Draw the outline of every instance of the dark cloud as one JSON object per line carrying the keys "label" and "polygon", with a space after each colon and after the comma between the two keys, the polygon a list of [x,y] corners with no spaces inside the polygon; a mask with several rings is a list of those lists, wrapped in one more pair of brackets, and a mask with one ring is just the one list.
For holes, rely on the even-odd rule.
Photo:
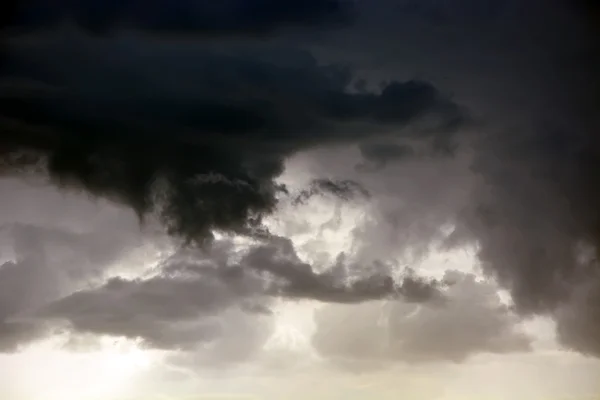
{"label": "dark cloud", "polygon": [[[211,357],[220,357],[218,352],[254,353],[245,341],[254,338],[252,347],[260,347],[266,338],[258,340],[254,333],[268,336],[270,332],[265,325],[269,320],[271,302],[276,298],[305,299],[339,303],[356,303],[368,300],[396,297],[418,302],[425,302],[436,297],[438,292],[435,286],[411,274],[398,283],[389,275],[362,267],[338,264],[320,273],[313,267],[299,260],[291,243],[286,239],[272,239],[271,243],[253,246],[247,250],[236,249],[232,243],[226,240],[215,242],[210,250],[182,249],[157,267],[158,275],[150,278],[130,280],[114,278],[97,288],[76,292],[46,306],[37,315],[42,320],[63,320],[74,331],[81,333],[103,334],[143,339],[148,346],[200,352],[205,355],[203,348],[211,348]],[[247,337],[240,334],[240,330],[251,330]],[[238,358],[229,353],[225,358]]]}
{"label": "dark cloud", "polygon": [[441,298],[437,281],[421,279],[410,270],[404,270],[400,279],[393,276],[401,269],[395,265],[379,261],[369,263],[356,263],[341,253],[333,265],[316,267],[302,261],[297,254],[292,242],[285,238],[273,238],[270,243],[255,248],[248,252],[241,264],[274,277],[274,284],[267,289],[271,294],[286,298],[314,300],[337,303],[356,303],[378,299],[402,297],[411,302],[424,302]]}
{"label": "dark cloud", "polygon": [[137,0],[110,0],[106,1],[96,0],[89,1],[77,0],[49,3],[43,0],[25,0],[6,8],[7,15],[4,19],[6,27],[33,30],[56,25],[66,21],[71,21],[87,31],[96,34],[106,34],[120,28],[132,28],[159,33],[176,33],[222,35],[258,33],[265,33],[278,29],[302,26],[319,27],[335,26],[349,22],[352,17],[354,0],[228,0],[217,3],[194,0],[182,0],[175,2],[161,0],[150,3]]}
{"label": "dark cloud", "polygon": [[462,23],[468,22],[481,24],[489,23],[499,18],[509,2],[498,0],[486,0],[482,1],[474,0],[457,0],[450,2],[439,0],[426,0],[422,1],[414,0],[400,0],[397,5],[399,12],[410,18],[422,19],[432,24],[443,25]]}
{"label": "dark cloud", "polygon": [[51,332],[50,328],[42,324],[10,320],[8,321],[0,321],[0,353],[11,353],[19,350],[21,346],[44,338]]}
{"label": "dark cloud", "polygon": [[[478,241],[479,247],[478,256],[485,271],[497,277],[500,283],[511,291],[517,310],[524,314],[546,313],[553,314],[558,311],[559,336],[569,347],[586,352],[597,352],[597,301],[588,286],[598,278],[598,202],[597,147],[589,133],[574,126],[564,128],[553,126],[515,134],[506,133],[501,142],[495,140],[485,143],[483,151],[487,156],[478,160],[474,168],[485,180],[485,184],[474,191],[473,197],[477,201],[460,216],[459,225],[454,237],[469,237]],[[570,310],[571,318],[565,318],[565,309]],[[583,317],[582,322],[575,324],[571,320]]]}
{"label": "dark cloud", "polygon": [[571,348],[576,349],[587,354],[597,355],[600,354],[600,345],[597,339],[600,334],[600,280],[596,271],[596,276],[592,275],[587,283],[577,288],[567,304],[562,305],[556,313],[556,317],[558,329],[558,337],[561,342]]}
{"label": "dark cloud", "polygon": [[406,144],[389,143],[365,143],[360,146],[360,151],[364,161],[356,166],[358,171],[371,171],[383,168],[390,162],[398,162],[413,156],[415,155],[415,150],[410,146]]}
{"label": "dark cloud", "polygon": [[[45,164],[52,181],[63,187],[74,187],[128,204],[141,216],[157,210],[171,232],[193,240],[206,238],[212,229],[250,233],[260,228],[262,217],[274,210],[277,195],[284,189],[273,181],[282,171],[284,159],[298,151],[318,145],[328,145],[360,140],[368,135],[407,131],[412,123],[434,116],[452,120],[462,119],[462,110],[425,81],[391,82],[379,93],[350,93],[347,89],[354,77],[350,71],[341,67],[320,65],[310,53],[297,50],[234,47],[216,50],[190,43],[164,44],[124,37],[107,40],[97,40],[67,33],[31,41],[15,39],[5,50],[3,82],[10,88],[2,97],[2,157],[5,174],[36,162]],[[41,92],[30,89],[43,82]],[[20,151],[33,156],[14,157]]]}
{"label": "dark cloud", "polygon": [[[523,315],[544,314],[556,317],[562,342],[573,349],[598,355],[597,300],[589,282],[597,278],[600,216],[599,131],[600,87],[599,83],[600,59],[597,11],[581,2],[533,1],[506,1],[500,9],[486,17],[468,18],[469,8],[459,6],[470,2],[418,2],[410,13],[389,7],[379,14],[373,8],[371,18],[361,28],[333,39],[336,56],[349,52],[348,58],[359,61],[370,50],[376,60],[365,61],[365,68],[379,68],[379,74],[411,74],[416,69],[442,87],[454,88],[456,98],[467,104],[480,123],[472,132],[459,138],[452,162],[430,157],[400,157],[401,149],[393,146],[405,142],[383,141],[384,145],[362,152],[361,178],[347,168],[341,174],[332,174],[330,169],[343,169],[323,159],[328,175],[356,180],[371,193],[374,205],[365,224],[355,230],[355,238],[369,254],[425,252],[472,245],[484,271],[511,292],[517,311]],[[582,248],[589,248],[594,256],[582,257]],[[433,14],[444,15],[443,21],[434,19]],[[482,7],[493,4],[484,0]]]}
{"label": "dark cloud", "polygon": [[293,204],[297,205],[304,204],[313,197],[317,195],[331,195],[342,200],[348,201],[358,197],[363,199],[369,197],[369,193],[361,185],[354,181],[350,180],[344,180],[336,181],[329,179],[317,179],[312,181],[307,189],[302,189],[293,199]]}
{"label": "dark cloud", "polygon": [[[275,183],[287,158],[305,150],[326,148],[328,169],[317,176],[330,178],[338,160],[331,157],[334,147],[360,145],[364,164],[331,185],[314,184],[299,195],[309,197],[319,190],[347,197],[348,189],[362,187],[371,194],[368,222],[354,231],[362,258],[413,251],[421,255],[446,237],[443,247],[474,246],[484,271],[512,292],[516,311],[523,314],[542,313],[556,317],[562,343],[586,353],[598,354],[597,250],[600,245],[598,108],[600,101],[597,13],[584,2],[556,1],[422,1],[371,1],[358,3],[360,16],[352,27],[338,31],[315,43],[306,38],[316,54],[354,61],[372,74],[367,81],[347,68],[320,64],[309,52],[216,42],[152,41],[122,33],[105,40],[90,39],[76,31],[7,39],[2,47],[0,173],[23,176],[22,168],[34,166],[61,187],[72,187],[126,204],[142,216],[157,212],[171,233],[195,240],[206,239],[213,230],[263,234],[261,218],[273,212],[286,189]],[[376,272],[342,283],[351,261],[322,271],[297,259],[287,245],[270,243],[246,254],[254,273],[275,277],[269,295],[346,302],[368,300],[400,291],[385,273]],[[217,18],[215,25],[197,31],[269,29],[291,23],[273,6],[258,26]],[[86,14],[88,7],[79,2],[82,17],[71,17],[95,31],[109,28],[121,10],[111,10],[107,1],[106,13]],[[459,131],[467,118],[453,100],[441,94],[440,87],[453,89],[483,120],[468,136]],[[175,10],[147,29],[158,31],[172,23],[184,31],[191,29]],[[140,296],[149,281],[118,281]],[[453,354],[431,345],[434,357],[461,358],[467,350]],[[384,268],[367,262],[350,267],[352,274]],[[135,13],[138,28],[152,21],[153,9],[147,14]],[[384,83],[375,91],[381,76],[404,76],[407,81]],[[429,142],[427,157],[422,157],[413,142]],[[155,278],[158,286],[172,284],[171,279]],[[580,249],[587,247],[594,256],[583,257]],[[477,342],[489,351],[493,344]],[[307,11],[318,3],[306,2]],[[411,337],[417,349],[423,344]]]}
{"label": "dark cloud", "polygon": [[447,273],[445,279],[455,282],[447,289],[444,303],[430,303],[418,305],[402,302],[371,302],[350,306],[328,305],[318,311],[316,316],[317,330],[313,338],[314,346],[323,356],[349,368],[356,368],[356,363],[365,367],[383,366],[391,362],[461,362],[473,355],[483,352],[500,353],[528,351],[530,339],[516,328],[518,320],[513,312],[501,303],[494,285],[478,280],[472,275],[452,271]]}

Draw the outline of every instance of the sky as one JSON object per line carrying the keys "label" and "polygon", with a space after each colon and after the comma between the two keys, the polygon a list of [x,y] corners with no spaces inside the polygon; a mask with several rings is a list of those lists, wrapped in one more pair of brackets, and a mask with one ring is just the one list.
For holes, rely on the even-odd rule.
{"label": "sky", "polygon": [[77,0],[69,1],[21,0],[6,4],[0,28],[0,398],[19,400],[409,399],[422,400],[595,400],[600,398],[600,152],[598,107],[600,103],[598,9],[592,1],[543,0],[174,0]]}

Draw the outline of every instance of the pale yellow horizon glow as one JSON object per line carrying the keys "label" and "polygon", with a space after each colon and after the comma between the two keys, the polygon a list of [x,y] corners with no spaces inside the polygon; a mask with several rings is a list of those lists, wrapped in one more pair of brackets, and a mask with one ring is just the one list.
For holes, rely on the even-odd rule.
{"label": "pale yellow horizon glow", "polygon": [[[117,399],[129,393],[134,393],[136,388],[132,386],[132,380],[143,371],[148,370],[158,358],[154,352],[143,349],[131,341],[106,337],[100,339],[93,350],[71,351],[64,348],[64,342],[55,337],[31,345],[14,355],[4,356],[2,361],[10,363],[13,367],[9,372],[12,386],[16,389],[19,397],[13,400],[102,400]],[[0,389],[0,396],[4,398]]]}

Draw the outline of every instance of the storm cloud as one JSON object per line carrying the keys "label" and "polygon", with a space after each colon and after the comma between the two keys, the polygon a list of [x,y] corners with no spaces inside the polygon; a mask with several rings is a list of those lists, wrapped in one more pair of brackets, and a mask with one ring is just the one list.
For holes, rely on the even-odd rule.
{"label": "storm cloud", "polygon": [[[170,231],[191,240],[203,240],[214,229],[249,233],[260,229],[261,218],[275,210],[278,195],[285,189],[273,181],[282,172],[284,159],[303,149],[358,141],[372,135],[389,135],[403,129],[412,136],[411,124],[433,116],[454,121],[465,118],[462,109],[425,81],[389,82],[380,93],[352,93],[347,90],[354,77],[348,69],[333,65],[320,65],[310,53],[300,50],[262,48],[218,50],[183,43],[173,46],[124,37],[107,40],[96,40],[77,33],[67,33],[50,38],[11,42],[5,50],[3,103],[2,171],[8,175],[40,163],[57,185],[77,188],[127,204],[141,216],[157,210]],[[440,131],[451,139],[453,132],[440,125]]]}
{"label": "storm cloud", "polygon": [[41,0],[25,0],[8,10],[12,18],[6,18],[6,27],[24,30],[38,29],[42,26],[55,26],[67,21],[73,22],[90,33],[97,34],[106,34],[122,28],[131,28],[158,33],[178,33],[212,35],[241,34],[263,34],[277,29],[293,27],[327,27],[347,23],[351,20],[354,2],[350,0],[295,0],[291,1],[271,0],[230,0],[217,3],[211,3],[195,0],[184,0],[176,2],[162,1],[155,1],[150,4],[136,0],[119,1],[115,0],[105,1],[96,0],[90,1],[79,0],[58,2],[51,5]]}
{"label": "storm cloud", "polygon": [[[420,255],[434,248],[474,247],[482,273],[510,291],[514,310],[500,304],[490,288],[469,275],[458,277],[459,283],[443,290],[451,300],[445,305],[408,306],[388,313],[388,329],[370,329],[359,346],[338,349],[321,336],[315,341],[327,357],[373,358],[382,333],[401,336],[387,353],[402,361],[462,360],[477,352],[506,352],[527,349],[528,339],[513,331],[516,315],[547,315],[556,319],[562,344],[588,354],[599,355],[598,254],[600,217],[600,147],[598,142],[599,66],[597,31],[580,7],[561,1],[457,1],[453,7],[442,1],[374,1],[354,3],[351,24],[318,37],[296,33],[285,36],[279,28],[336,20],[344,14],[345,2],[315,1],[300,2],[225,2],[222,9],[188,8],[200,3],[180,1],[181,9],[155,2],[162,11],[141,9],[139,2],[104,2],[69,2],[37,21],[41,3],[26,4],[14,25],[27,28],[28,33],[3,37],[0,72],[0,175],[13,178],[40,177],[61,188],[80,191],[130,207],[142,221],[157,216],[170,235],[209,248],[216,232],[249,236],[259,242],[230,265],[217,264],[180,270],[166,263],[157,276],[137,279],[114,278],[105,284],[52,300],[40,316],[65,320],[77,331],[143,337],[151,345],[164,348],[193,347],[217,334],[209,316],[230,311],[263,315],[273,297],[340,303],[369,302],[395,296],[429,300],[438,287],[409,276],[397,279],[386,262],[412,251]],[[358,195],[368,200],[367,217],[353,229],[356,251],[323,268],[300,259],[289,239],[269,233],[262,222],[276,211],[281,197],[292,196],[299,207],[324,191],[345,199]],[[290,157],[305,155],[315,181],[293,194],[279,180]],[[41,34],[40,29],[61,20],[68,12],[77,27],[65,26]],[[434,344],[432,334],[450,328],[450,341]],[[249,31],[266,33],[259,40],[241,35]],[[11,274],[18,269],[9,262],[0,273]],[[187,37],[175,39],[163,32],[186,32]],[[459,329],[472,323],[477,326],[465,333]],[[101,38],[92,33],[114,32]],[[160,34],[147,36],[134,29]]]}
{"label": "storm cloud", "polygon": [[[589,8],[574,7],[571,2],[507,2],[486,17],[471,15],[472,8],[459,6],[470,2],[456,1],[456,7],[445,7],[443,2],[421,2],[405,12],[387,10],[385,15],[374,13],[352,41],[340,34],[334,41],[339,55],[347,51],[358,64],[367,48],[372,50],[376,61],[365,61],[365,65],[380,66],[380,74],[418,70],[445,86],[455,88],[455,94],[480,120],[471,133],[463,134],[450,160],[421,155],[415,148],[392,140],[361,146],[359,154],[334,157],[315,154],[313,171],[354,179],[365,186],[373,200],[367,221],[355,230],[355,239],[366,254],[422,254],[434,250],[472,246],[484,273],[510,291],[517,311],[522,315],[549,315],[558,321],[559,339],[568,347],[590,354],[598,355],[597,300],[595,285],[598,274],[599,179],[598,164],[599,51],[597,29],[591,22],[598,16]],[[417,31],[423,35],[417,42],[410,39]],[[425,46],[436,56],[421,51]],[[406,50],[401,57],[394,49]]]}

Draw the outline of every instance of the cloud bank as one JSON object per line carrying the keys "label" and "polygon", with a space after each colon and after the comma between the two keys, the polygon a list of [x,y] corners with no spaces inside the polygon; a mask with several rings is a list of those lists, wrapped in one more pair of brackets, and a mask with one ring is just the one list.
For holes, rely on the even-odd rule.
{"label": "cloud bank", "polygon": [[[385,259],[441,241],[444,248],[474,245],[484,274],[511,292],[515,311],[521,315],[544,314],[555,317],[562,343],[584,353],[599,355],[598,253],[600,217],[598,118],[598,43],[595,27],[567,2],[458,2],[454,8],[435,1],[374,1],[354,4],[352,24],[331,34],[322,30],[344,13],[345,3],[317,0],[304,2],[252,2],[230,1],[213,10],[189,1],[143,9],[137,2],[69,2],[43,13],[41,2],[24,3],[13,22],[27,31],[9,30],[2,42],[0,76],[0,175],[13,178],[43,177],[62,189],[77,190],[127,206],[143,220],[157,217],[168,233],[206,251],[215,245],[215,232],[246,235],[261,242],[235,260],[202,264],[203,252],[182,271],[167,262],[154,277],[139,279],[115,278],[102,285],[66,295],[45,294],[45,287],[23,300],[43,307],[38,316],[64,320],[78,331],[143,337],[151,345],[168,348],[192,346],[230,329],[210,318],[217,311],[263,315],[273,297],[352,303],[399,295],[414,299],[431,299],[432,288],[408,277],[396,279],[384,263],[362,262],[377,255]],[[311,153],[315,182],[294,195],[299,205],[325,190],[340,197],[369,196],[369,220],[353,232],[361,242],[360,257],[343,259],[323,271],[299,259],[288,239],[269,234],[262,223],[290,193],[278,180],[291,156]],[[483,302],[478,307],[458,295],[446,308],[422,308],[414,316],[402,318],[401,359],[462,359],[477,351],[510,351],[526,348],[527,340],[510,330],[514,316],[467,275],[457,285]],[[36,249],[37,259],[26,255],[0,269],[10,287],[19,287],[17,273],[39,274],[46,262]],[[473,331],[456,333],[445,349],[430,341],[431,332],[470,318],[460,313],[469,311],[480,324]],[[19,301],[6,300],[1,303],[17,305],[0,315],[3,333],[23,328],[5,321],[20,311]],[[310,33],[281,33],[281,28],[315,23],[319,44]],[[43,30],[67,16],[80,27]],[[377,338],[367,337],[364,349],[367,359]],[[186,39],[167,40],[167,32],[186,32]],[[249,31],[266,33],[260,40],[242,35]],[[153,38],[125,27],[161,34]],[[323,61],[318,51],[339,62]],[[251,347],[262,341],[258,332]],[[345,67],[346,58],[358,65]],[[112,32],[100,38],[91,33]]]}

